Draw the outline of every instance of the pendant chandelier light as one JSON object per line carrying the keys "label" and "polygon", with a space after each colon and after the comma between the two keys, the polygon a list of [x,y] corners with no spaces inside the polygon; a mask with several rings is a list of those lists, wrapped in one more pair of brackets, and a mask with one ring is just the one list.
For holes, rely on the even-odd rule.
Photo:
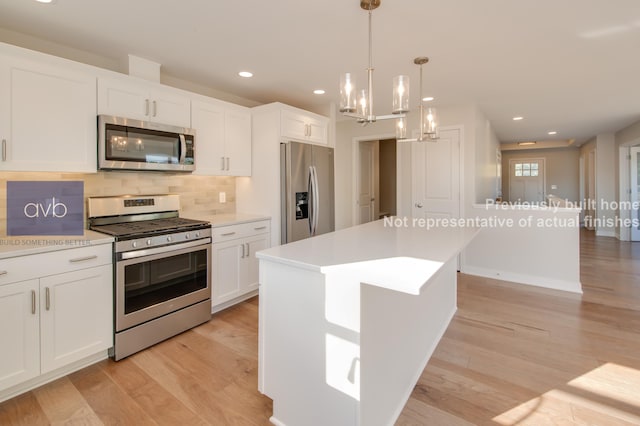
{"label": "pendant chandelier light", "polygon": [[425,108],[422,93],[422,66],[430,60],[426,57],[419,57],[414,59],[414,64],[419,65],[420,69],[420,129],[416,138],[407,139],[407,128],[406,115],[409,111],[409,77],[405,75],[396,76],[393,80],[393,91],[392,114],[376,116],[373,110],[373,76],[372,53],[372,11],[380,6],[381,0],[360,0],[360,7],[368,12],[368,44],[369,61],[367,72],[367,88],[357,90],[355,79],[351,73],[346,73],[341,77],[340,86],[340,111],[343,115],[354,118],[363,125],[381,120],[396,119],[396,139],[403,142],[433,140],[438,138],[438,132],[437,117],[435,108]]}

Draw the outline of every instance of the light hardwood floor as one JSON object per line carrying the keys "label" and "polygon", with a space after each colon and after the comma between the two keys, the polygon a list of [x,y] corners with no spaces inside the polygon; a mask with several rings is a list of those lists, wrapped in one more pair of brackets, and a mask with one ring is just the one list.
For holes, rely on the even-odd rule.
{"label": "light hardwood floor", "polygon": [[[640,243],[623,243],[611,238],[595,238],[592,233],[582,232],[581,237],[581,278],[584,289],[583,297],[569,294],[459,274],[459,309],[400,417],[396,425],[640,425]],[[119,362],[104,361],[1,404],[0,425],[92,424],[151,425],[266,425],[272,410],[271,401],[257,392],[257,298],[215,315],[212,321]]]}

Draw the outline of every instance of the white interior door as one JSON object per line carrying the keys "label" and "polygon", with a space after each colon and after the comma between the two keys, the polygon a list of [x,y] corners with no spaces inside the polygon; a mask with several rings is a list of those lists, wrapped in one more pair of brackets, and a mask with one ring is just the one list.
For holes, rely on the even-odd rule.
{"label": "white interior door", "polygon": [[376,171],[375,143],[370,141],[364,141],[359,143],[359,164],[358,187],[358,223],[361,224],[369,222],[375,219],[375,205],[376,201],[375,190],[375,169]]}
{"label": "white interior door", "polygon": [[544,175],[545,163],[544,159],[538,158],[525,158],[521,159],[512,159],[509,163],[509,202],[532,203],[542,203],[545,199],[544,182],[545,180]]}
{"label": "white interior door", "polygon": [[460,207],[460,129],[441,129],[439,138],[434,142],[412,142],[412,207],[412,216],[419,218],[435,218],[440,217],[455,218],[459,217]]}
{"label": "white interior door", "polygon": [[631,234],[631,241],[640,241],[640,208],[638,208],[640,201],[640,147],[637,146],[630,149],[630,155],[631,199],[630,199],[632,206],[637,207],[630,212],[630,217],[632,221]]}

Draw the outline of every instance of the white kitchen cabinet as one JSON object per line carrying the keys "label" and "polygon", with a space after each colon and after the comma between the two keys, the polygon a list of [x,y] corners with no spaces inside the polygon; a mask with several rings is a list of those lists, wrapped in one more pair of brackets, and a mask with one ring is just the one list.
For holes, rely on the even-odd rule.
{"label": "white kitchen cabinet", "polygon": [[47,171],[70,172],[96,172],[96,79],[95,75],[78,67],[57,65],[32,59],[30,55],[11,54],[5,53],[3,48],[0,52],[0,106],[0,138],[2,145],[0,161],[0,171]]}
{"label": "white kitchen cabinet", "polygon": [[196,170],[193,174],[206,175],[251,176],[251,111],[247,108],[211,99],[209,100],[192,100],[192,117],[191,126],[196,132]]}
{"label": "white kitchen cabinet", "polygon": [[124,77],[119,79],[98,78],[98,114],[104,114],[189,128],[191,120],[191,108],[190,97],[185,95],[182,91],[155,83],[149,82],[133,77]]}
{"label": "white kitchen cabinet", "polygon": [[46,277],[40,279],[41,372],[46,373],[111,347],[113,338],[112,311],[112,303],[104,303],[112,300],[113,286],[112,265],[105,265]]}
{"label": "white kitchen cabinet", "polygon": [[286,138],[290,138],[320,144],[328,145],[328,118],[304,111],[295,109],[283,109],[281,113],[281,135]]}
{"label": "white kitchen cabinet", "polygon": [[5,389],[40,375],[39,338],[39,319],[37,313],[36,297],[39,291],[39,281],[35,279],[7,285],[0,285],[0,335],[3,349],[0,353],[0,390]]}
{"label": "white kitchen cabinet", "polygon": [[20,387],[27,381],[31,387],[36,386],[38,377],[44,377],[103,352],[113,346],[113,300],[112,249],[110,244],[92,246],[3,259],[0,269],[0,340],[3,344],[3,349],[0,353],[0,401],[4,396],[19,393]]}
{"label": "white kitchen cabinet", "polygon": [[270,228],[268,219],[254,222],[217,227],[213,229],[212,267],[213,271],[212,282],[212,312],[216,312],[257,294],[259,280],[258,273],[258,261],[255,256],[256,251],[270,247]]}

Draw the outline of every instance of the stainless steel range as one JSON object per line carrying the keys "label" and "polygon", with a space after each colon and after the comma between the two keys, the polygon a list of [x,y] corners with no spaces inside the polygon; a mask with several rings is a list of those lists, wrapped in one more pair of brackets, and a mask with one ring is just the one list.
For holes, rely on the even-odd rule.
{"label": "stainless steel range", "polygon": [[115,236],[114,252],[115,336],[112,356],[118,360],[209,320],[211,316],[211,225],[207,222],[179,217],[179,195],[155,195],[148,196],[93,197],[88,199],[89,229]]}

